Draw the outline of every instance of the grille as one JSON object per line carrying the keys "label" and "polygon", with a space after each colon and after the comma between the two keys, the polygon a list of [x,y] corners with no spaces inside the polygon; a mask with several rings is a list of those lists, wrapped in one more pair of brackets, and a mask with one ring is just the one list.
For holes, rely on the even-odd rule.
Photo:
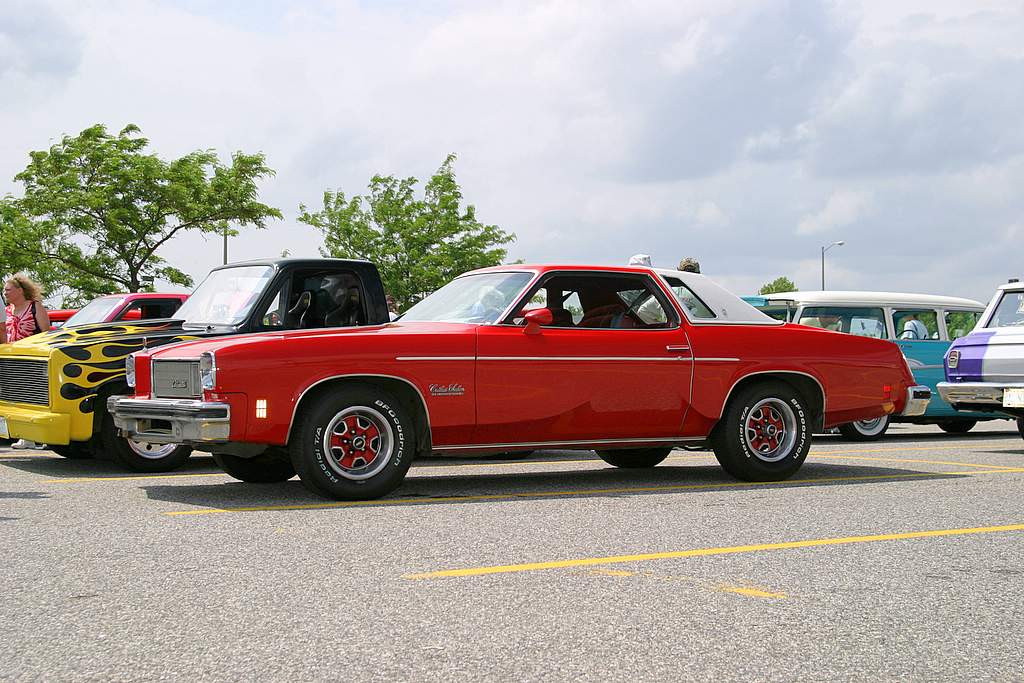
{"label": "grille", "polygon": [[37,359],[0,358],[0,399],[11,402],[32,404],[45,406],[49,406],[49,390],[48,363],[46,359]]}
{"label": "grille", "polygon": [[160,398],[197,398],[201,396],[201,390],[198,361],[154,361],[152,367],[152,378],[153,396]]}

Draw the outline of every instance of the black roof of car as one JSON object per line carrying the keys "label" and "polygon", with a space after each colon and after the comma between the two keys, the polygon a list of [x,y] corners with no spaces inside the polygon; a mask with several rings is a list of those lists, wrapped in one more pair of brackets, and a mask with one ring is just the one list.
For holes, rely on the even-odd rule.
{"label": "black roof of car", "polygon": [[211,269],[216,270],[238,267],[255,266],[292,267],[354,266],[365,267],[373,264],[369,261],[361,259],[315,258],[268,258],[228,263]]}

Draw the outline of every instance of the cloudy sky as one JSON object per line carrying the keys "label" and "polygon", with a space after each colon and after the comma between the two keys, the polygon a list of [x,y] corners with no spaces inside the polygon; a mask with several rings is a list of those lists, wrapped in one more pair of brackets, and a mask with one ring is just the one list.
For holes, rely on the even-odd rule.
{"label": "cloudy sky", "polygon": [[[634,252],[650,253],[657,265],[669,266],[688,255],[699,257],[705,272],[740,294],[784,274],[806,290],[820,287],[820,246],[846,240],[828,253],[828,288],[912,291],[987,299],[995,285],[1024,271],[1024,5],[1020,1],[856,0],[830,2],[731,0],[616,2],[345,1],[169,0],[91,1],[1,0],[0,13],[0,194],[21,192],[11,178],[26,166],[28,154],[99,121],[114,130],[135,122],[165,158],[208,147],[222,153],[263,151],[278,175],[262,184],[262,200],[283,209],[285,220],[232,241],[232,260],[279,254],[316,255],[320,235],[295,221],[299,202],[318,205],[324,188],[360,193],[373,173],[426,177],[453,151],[458,179],[482,220],[518,234],[508,256],[538,262],[622,263]],[[161,254],[198,278],[221,260],[220,244],[192,234],[168,246]]]}

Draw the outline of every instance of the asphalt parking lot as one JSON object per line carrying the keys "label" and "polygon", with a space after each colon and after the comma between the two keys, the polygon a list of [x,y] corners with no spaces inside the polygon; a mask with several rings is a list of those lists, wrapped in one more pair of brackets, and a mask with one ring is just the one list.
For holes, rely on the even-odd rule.
{"label": "asphalt parking lot", "polygon": [[211,458],[197,455],[185,470],[168,475],[132,476],[103,461],[70,461],[46,451],[0,450],[0,587],[0,679],[9,680],[257,679],[262,680],[467,678],[501,680],[754,679],[1021,680],[1024,670],[1024,444],[1010,422],[997,422],[956,437],[932,427],[894,427],[885,441],[863,444],[821,436],[796,480],[773,484],[741,484],[725,476],[709,452],[678,451],[653,471],[615,470],[588,452],[539,452],[526,459],[429,459],[415,465],[405,485],[387,499],[366,503],[334,503],[311,496],[297,480],[271,485],[241,484],[216,471]]}

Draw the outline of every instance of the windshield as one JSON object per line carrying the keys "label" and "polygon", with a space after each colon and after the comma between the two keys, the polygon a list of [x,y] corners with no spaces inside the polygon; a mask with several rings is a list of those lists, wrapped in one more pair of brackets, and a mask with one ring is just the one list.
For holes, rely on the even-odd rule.
{"label": "windshield", "polygon": [[1024,326],[1024,292],[1014,291],[1008,291],[1003,293],[1002,297],[986,326],[990,328],[1007,327],[1017,327]]}
{"label": "windshield", "polygon": [[236,325],[243,322],[273,276],[274,271],[273,267],[260,265],[229,268],[212,271],[209,275],[174,315],[175,319],[183,320],[186,325],[195,326],[207,326]]}
{"label": "windshield", "polygon": [[441,322],[494,323],[502,313],[509,307],[534,275],[526,272],[494,272],[457,278],[412,307],[402,316],[401,321],[436,321]]}
{"label": "windshield", "polygon": [[63,325],[67,327],[102,322],[106,321],[110,314],[116,310],[122,303],[124,299],[123,297],[101,297],[93,300],[69,318]]}

